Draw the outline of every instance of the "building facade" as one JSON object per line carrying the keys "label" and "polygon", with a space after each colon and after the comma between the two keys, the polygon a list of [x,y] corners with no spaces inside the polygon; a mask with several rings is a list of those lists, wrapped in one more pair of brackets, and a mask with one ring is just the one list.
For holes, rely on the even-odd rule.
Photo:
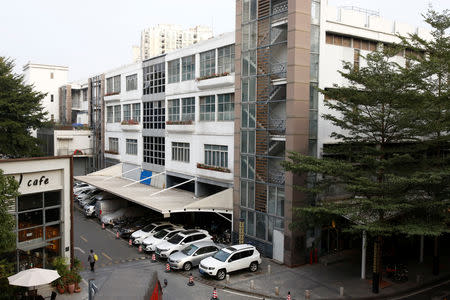
{"label": "building facade", "polygon": [[143,30],[141,34],[141,50],[140,57],[143,61],[153,57],[170,52],[174,50],[183,48],[196,43],[200,41],[208,39],[212,37],[213,33],[211,28],[207,26],[198,26],[184,30],[180,25],[168,24],[159,24],[150,28]]}
{"label": "building facade", "polygon": [[36,90],[42,93],[48,94],[43,98],[42,103],[44,111],[48,112],[47,120],[51,120],[56,123],[60,123],[60,101],[59,88],[68,82],[68,67],[42,64],[36,64],[29,62],[23,68],[24,80],[26,84],[33,84]]}
{"label": "building facade", "polygon": [[10,211],[15,217],[16,248],[16,256],[17,272],[34,267],[45,268],[50,268],[52,259],[59,256],[73,259],[73,225],[72,160],[70,156],[63,157],[55,157],[0,160],[0,167],[6,176],[14,176],[19,183],[19,195],[15,200],[14,205]]}
{"label": "building facade", "polygon": [[166,73],[167,81],[165,93],[166,99],[166,137],[165,141],[166,157],[165,164],[167,187],[172,186],[186,180],[195,179],[190,185],[196,197],[206,196],[233,186],[234,156],[234,140],[233,136],[234,128],[234,33],[227,33],[217,37],[177,51],[172,52],[166,55]]}
{"label": "building facade", "polygon": [[[293,187],[302,183],[303,179],[285,172],[280,165],[288,151],[295,151],[304,154],[319,157],[323,155],[323,145],[337,143],[329,135],[336,130],[331,123],[321,118],[322,113],[329,113],[324,104],[324,99],[317,89],[331,88],[335,84],[346,84],[338,72],[343,70],[342,61],[351,61],[357,66],[365,66],[363,56],[369,52],[399,41],[395,34],[417,33],[426,36],[425,32],[400,23],[384,20],[376,13],[358,8],[337,8],[329,6],[322,0],[237,0],[236,5],[236,71],[235,116],[234,219],[234,229],[238,228],[240,220],[245,224],[245,239],[258,247],[263,254],[291,266],[305,263],[307,252],[313,245],[321,250],[321,228],[315,228],[303,232],[290,230],[288,225],[294,221],[293,208],[307,205],[314,202]],[[402,51],[394,60],[400,63],[406,62]],[[235,229],[234,236],[236,241],[238,233]],[[306,178],[308,183],[314,178]]]}

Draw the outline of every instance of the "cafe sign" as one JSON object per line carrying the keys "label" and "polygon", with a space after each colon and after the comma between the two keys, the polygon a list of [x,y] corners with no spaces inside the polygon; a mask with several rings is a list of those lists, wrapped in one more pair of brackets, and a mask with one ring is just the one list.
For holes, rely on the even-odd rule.
{"label": "cafe sign", "polygon": [[19,191],[21,194],[25,194],[38,192],[50,190],[61,189],[63,185],[62,180],[62,174],[61,170],[54,170],[50,171],[40,172],[26,173],[14,174],[15,179],[19,182]]}

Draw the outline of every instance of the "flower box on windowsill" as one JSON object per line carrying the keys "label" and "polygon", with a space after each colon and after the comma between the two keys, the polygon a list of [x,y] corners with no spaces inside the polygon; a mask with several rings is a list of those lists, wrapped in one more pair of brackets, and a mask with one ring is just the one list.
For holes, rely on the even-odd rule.
{"label": "flower box on windowsill", "polygon": [[110,154],[117,155],[120,154],[116,151],[109,150],[105,150],[105,153]]}
{"label": "flower box on windowsill", "polygon": [[139,131],[140,127],[139,122],[131,119],[132,120],[125,120],[121,122],[121,129],[124,131]]}
{"label": "flower box on windowsill", "polygon": [[193,121],[191,120],[181,120],[179,121],[166,121],[166,125],[192,125],[193,123]]}
{"label": "flower box on windowsill", "polygon": [[221,172],[226,173],[231,173],[231,170],[227,168],[222,167],[212,166],[200,163],[197,163],[197,168],[204,169],[208,170]]}
{"label": "flower box on windowsill", "polygon": [[111,96],[120,94],[120,92],[110,92],[112,93],[107,93],[103,96]]}
{"label": "flower box on windowsill", "polygon": [[229,73],[226,72],[221,74],[216,74],[213,76],[205,77],[201,77],[196,80],[198,89],[206,89],[224,87],[233,85],[235,80],[235,77]]}

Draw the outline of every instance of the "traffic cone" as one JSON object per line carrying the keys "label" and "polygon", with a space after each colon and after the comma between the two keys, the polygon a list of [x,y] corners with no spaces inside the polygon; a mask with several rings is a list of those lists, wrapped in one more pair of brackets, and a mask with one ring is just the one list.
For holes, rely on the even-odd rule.
{"label": "traffic cone", "polygon": [[170,267],[169,263],[166,263],[165,273],[166,271],[166,273],[170,272]]}
{"label": "traffic cone", "polygon": [[154,252],[152,255],[152,263],[156,263],[156,256]]}
{"label": "traffic cone", "polygon": [[131,240],[130,238],[128,243],[131,248],[132,245],[132,238]]}
{"label": "traffic cone", "polygon": [[214,287],[212,296],[211,300],[218,299],[219,299],[217,296],[217,292],[215,287]]}
{"label": "traffic cone", "polygon": [[102,229],[105,229],[105,225],[106,224],[102,223]]}
{"label": "traffic cone", "polygon": [[118,230],[116,233],[116,239],[119,239],[120,237]]}
{"label": "traffic cone", "polygon": [[142,245],[139,245],[138,251],[141,252],[142,252]]}
{"label": "traffic cone", "polygon": [[194,280],[192,273],[190,273],[189,278],[189,280],[187,284],[189,286],[193,286],[195,285]]}
{"label": "traffic cone", "polygon": [[287,300],[291,300],[290,290],[289,292],[288,290]]}

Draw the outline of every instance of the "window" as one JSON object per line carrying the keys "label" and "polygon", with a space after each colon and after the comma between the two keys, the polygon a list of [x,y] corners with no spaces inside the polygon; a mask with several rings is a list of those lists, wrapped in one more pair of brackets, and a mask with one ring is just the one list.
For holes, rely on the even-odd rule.
{"label": "window", "polygon": [[254,156],[248,156],[242,155],[241,158],[241,177],[243,178],[254,179],[255,165],[255,160]]}
{"label": "window", "polygon": [[230,45],[228,46],[222,47],[218,49],[218,73],[221,74],[226,72],[230,73],[234,72],[234,67],[235,49],[234,45]]}
{"label": "window", "polygon": [[112,123],[113,121],[113,106],[107,106],[107,123]]}
{"label": "window", "polygon": [[126,91],[137,90],[137,74],[132,74],[134,75],[127,76],[126,79]]}
{"label": "window", "polygon": [[241,153],[244,153],[255,154],[255,131],[248,131],[242,130],[241,133]]}
{"label": "window", "polygon": [[111,152],[115,152],[117,155],[119,152],[119,147],[118,138],[114,138],[110,137],[109,140],[109,151]]}
{"label": "window", "polygon": [[133,155],[137,155],[138,151],[137,140],[135,139],[126,139],[126,154]]}
{"label": "window", "polygon": [[254,182],[252,181],[241,181],[241,206],[253,209],[255,208],[255,189]]}
{"label": "window", "polygon": [[172,160],[177,161],[185,162],[189,162],[190,160],[190,144],[188,143],[172,142]]}
{"label": "window", "polygon": [[205,153],[204,162],[206,165],[227,168],[228,166],[228,148],[227,146],[215,145],[211,145],[205,144]]}
{"label": "window", "polygon": [[132,104],[132,119],[138,122],[140,122],[140,118],[141,114],[140,109],[140,103],[134,103],[136,104]]}
{"label": "window", "polygon": [[195,55],[193,55],[191,56],[183,57],[182,60],[182,81],[191,80],[195,79]]}
{"label": "window", "polygon": [[252,51],[243,52],[242,54],[242,76],[247,76],[256,75],[256,50]]}
{"label": "window", "polygon": [[257,3],[257,1],[255,0],[243,0],[242,3],[243,4],[242,11],[242,21],[243,23],[256,19]]}
{"label": "window", "polygon": [[276,216],[283,217],[284,215],[284,199],[285,197],[284,188],[281,188],[273,186],[268,186],[268,190],[267,209],[267,213]]}
{"label": "window", "polygon": [[144,102],[143,107],[144,107],[143,126],[144,129],[165,129],[165,110],[164,101],[155,101],[153,102]]}
{"label": "window", "polygon": [[186,98],[182,99],[182,120],[185,121],[194,121],[195,119],[195,98],[193,97],[189,97],[191,98]]}
{"label": "window", "polygon": [[218,120],[221,121],[230,121],[234,120],[234,94],[221,94],[219,95],[218,96]]}
{"label": "window", "polygon": [[113,78],[111,77],[106,79],[106,94],[110,94],[113,93]]}
{"label": "window", "polygon": [[256,108],[254,103],[249,103],[251,104],[242,104],[242,120],[241,127],[244,128],[256,128]]}
{"label": "window", "polygon": [[360,50],[358,49],[354,49],[354,64],[353,66],[354,70],[359,70],[360,62]]}
{"label": "window", "polygon": [[154,137],[144,136],[143,139],[144,144],[143,155],[144,162],[152,164],[160,165],[165,166],[165,137]]}
{"label": "window", "polygon": [[120,75],[118,75],[116,76],[107,78],[106,81],[106,95],[118,93],[120,93]]}
{"label": "window", "polygon": [[216,96],[212,95],[210,96],[200,97],[200,120],[203,121],[215,121],[215,97]]}
{"label": "window", "polygon": [[146,67],[143,68],[143,74],[144,80],[143,93],[144,95],[151,94],[161,93],[165,92],[165,63],[158,64]]}
{"label": "window", "polygon": [[200,53],[200,76],[202,77],[211,75],[215,73],[215,49],[206,52]]}
{"label": "window", "polygon": [[54,95],[52,93],[51,98],[51,102],[54,102]]}
{"label": "window", "polygon": [[115,76],[114,77],[114,91],[112,92],[119,93],[121,90],[121,76],[119,75]]}
{"label": "window", "polygon": [[168,100],[168,120],[171,121],[179,121],[180,119],[180,99],[171,99],[173,100]]}
{"label": "window", "polygon": [[116,123],[121,122],[121,107],[120,105],[116,105],[115,107],[114,105],[114,122]]}
{"label": "window", "polygon": [[179,59],[175,59],[177,60],[169,61],[168,64],[168,83],[172,83],[179,82],[180,80],[180,63]]}
{"label": "window", "polygon": [[256,22],[253,22],[242,26],[242,51],[245,51],[256,48],[257,34],[257,29]]}
{"label": "window", "polygon": [[131,104],[127,104],[123,105],[123,121],[129,121],[131,118]]}

